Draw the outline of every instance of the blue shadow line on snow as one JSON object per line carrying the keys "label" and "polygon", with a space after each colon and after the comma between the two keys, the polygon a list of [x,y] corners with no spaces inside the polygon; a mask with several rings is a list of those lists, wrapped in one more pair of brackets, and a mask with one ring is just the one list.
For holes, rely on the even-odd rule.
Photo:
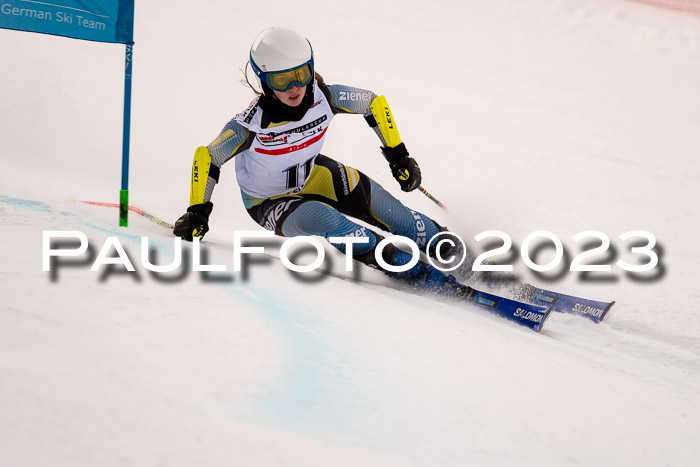
{"label": "blue shadow line on snow", "polygon": [[288,362],[284,370],[285,376],[283,382],[263,395],[261,405],[251,415],[275,425],[318,433],[341,426],[347,419],[340,407],[340,401],[347,399],[345,379],[350,378],[330,362],[342,357],[335,344],[338,342],[327,327],[324,327],[322,321],[309,313],[304,313],[305,304],[297,302],[285,303],[277,299],[270,298],[268,293],[263,301],[243,294],[248,302],[263,312],[268,320],[283,339]]}

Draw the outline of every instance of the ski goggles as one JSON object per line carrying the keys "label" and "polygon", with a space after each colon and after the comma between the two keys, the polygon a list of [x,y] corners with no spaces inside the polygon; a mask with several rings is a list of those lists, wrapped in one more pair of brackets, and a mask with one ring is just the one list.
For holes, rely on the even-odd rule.
{"label": "ski goggles", "polygon": [[298,67],[288,70],[276,72],[269,72],[264,74],[264,80],[269,87],[274,90],[280,92],[286,92],[294,85],[301,87],[305,87],[312,81],[313,77],[312,66],[308,62]]}

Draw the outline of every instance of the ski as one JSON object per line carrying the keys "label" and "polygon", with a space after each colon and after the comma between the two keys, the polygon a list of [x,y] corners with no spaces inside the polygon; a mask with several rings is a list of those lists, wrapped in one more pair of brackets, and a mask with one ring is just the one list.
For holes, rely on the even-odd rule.
{"label": "ski", "polygon": [[[143,210],[132,205],[128,205],[128,210],[134,212],[155,223],[161,226],[172,230],[174,227],[174,225],[162,220],[147,212]],[[106,207],[110,207],[119,208],[120,204],[116,203],[102,202],[83,200],[80,200],[81,203],[90,205]]]}
{"label": "ski", "polygon": [[611,308],[615,303],[615,301],[605,302],[582,298],[548,290],[539,288],[526,284],[528,291],[528,302],[536,304],[546,304],[553,307],[555,311],[565,313],[577,315],[599,323],[609,316]]}
{"label": "ski", "polygon": [[475,272],[470,270],[468,266],[464,266],[457,271],[460,279],[468,284],[473,284],[512,298],[519,302],[524,302],[529,304],[550,306],[556,312],[576,315],[590,320],[596,323],[600,323],[606,318],[610,316],[611,309],[616,302],[612,301],[608,302],[589,299],[566,294],[545,289],[518,280],[512,272]]}
{"label": "ski", "polygon": [[472,302],[492,313],[511,321],[529,328],[536,332],[540,332],[553,309],[552,307],[534,303],[526,303],[520,302],[496,295],[484,292],[474,290],[473,297],[470,297]]}
{"label": "ski", "polygon": [[610,315],[610,311],[615,301],[607,302],[574,296],[537,287],[527,283],[519,281],[509,274],[494,277],[486,275],[477,277],[476,282],[491,290],[497,291],[502,294],[504,293],[518,301],[538,305],[544,305],[552,307],[553,311],[576,315],[591,320],[596,323],[600,323]]}

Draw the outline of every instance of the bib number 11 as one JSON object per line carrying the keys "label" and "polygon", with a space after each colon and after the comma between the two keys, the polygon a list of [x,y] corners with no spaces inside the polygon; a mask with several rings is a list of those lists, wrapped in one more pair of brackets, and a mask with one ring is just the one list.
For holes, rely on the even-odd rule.
{"label": "bib number 11", "polygon": [[297,164],[289,167],[283,170],[286,174],[286,187],[289,191],[302,185],[306,180],[310,174],[314,157],[312,157],[302,164]]}

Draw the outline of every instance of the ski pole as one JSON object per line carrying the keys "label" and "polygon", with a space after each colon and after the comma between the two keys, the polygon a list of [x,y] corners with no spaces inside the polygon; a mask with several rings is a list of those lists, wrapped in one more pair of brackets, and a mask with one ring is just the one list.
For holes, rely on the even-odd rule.
{"label": "ski pole", "polygon": [[444,210],[448,211],[447,207],[436,198],[428,192],[421,186],[417,188],[426,196],[432,201]]}
{"label": "ski pole", "polygon": [[[154,216],[146,212],[141,209],[131,205],[128,205],[128,210],[132,211],[161,226],[172,230],[174,226],[173,225]],[[120,207],[120,204],[114,203],[91,201],[81,200],[80,202],[85,204],[98,206],[109,207]]]}

